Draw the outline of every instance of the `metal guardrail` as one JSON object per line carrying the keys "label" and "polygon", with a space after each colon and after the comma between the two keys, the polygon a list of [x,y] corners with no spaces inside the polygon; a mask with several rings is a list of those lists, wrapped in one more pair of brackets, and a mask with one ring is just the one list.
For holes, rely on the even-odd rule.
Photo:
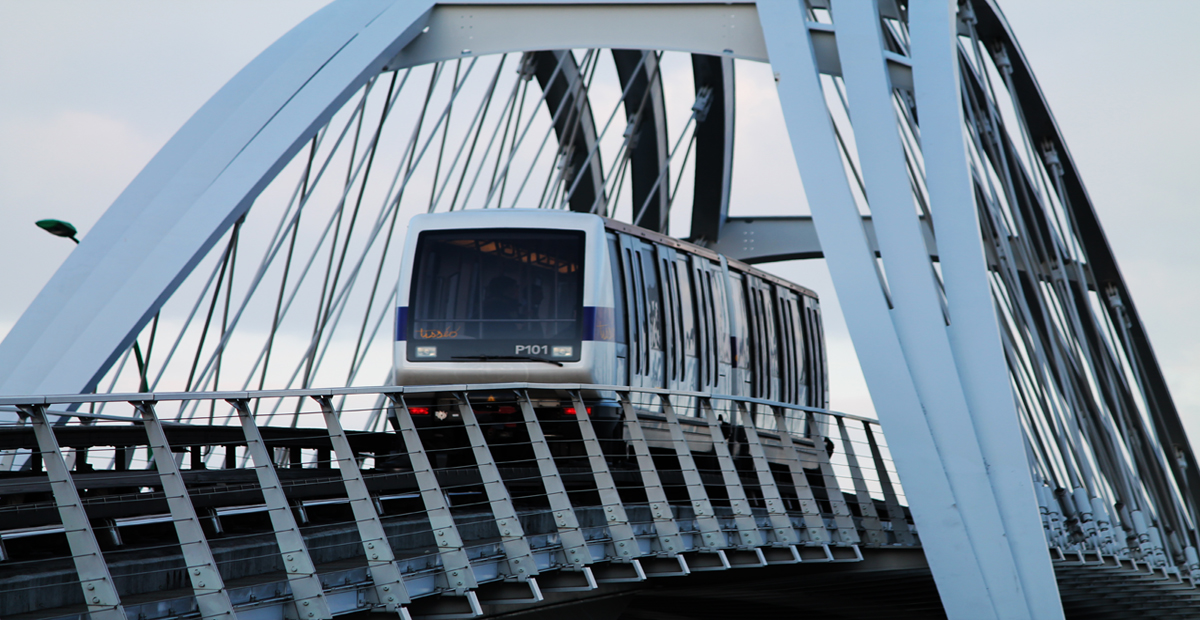
{"label": "metal guardrail", "polygon": [[[919,546],[883,435],[872,419],[760,399],[615,386],[506,384],[238,392],[86,395],[2,398],[0,406],[19,411],[20,422],[0,426],[6,470],[0,476],[1,616],[32,612],[43,617],[158,618],[165,616],[311,618],[371,609],[421,617],[475,617],[489,605],[537,604],[547,592],[589,591],[601,585],[773,564],[861,561],[860,547]],[[171,422],[192,412],[204,424]],[[429,404],[416,416],[413,403]]]}

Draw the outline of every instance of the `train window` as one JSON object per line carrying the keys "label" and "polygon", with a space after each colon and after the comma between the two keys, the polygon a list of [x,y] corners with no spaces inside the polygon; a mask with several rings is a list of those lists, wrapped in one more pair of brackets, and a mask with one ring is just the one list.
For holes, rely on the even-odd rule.
{"label": "train window", "polygon": [[803,346],[797,304],[798,297],[794,292],[778,286],[776,292],[776,315],[779,335],[780,359],[781,400],[801,404],[800,398],[804,366],[802,356]]}
{"label": "train window", "polygon": [[752,370],[751,361],[748,316],[746,309],[746,299],[741,273],[731,272],[729,279],[729,289],[727,293],[732,301],[733,315],[730,319],[731,328],[730,341],[732,352],[731,360],[734,368],[742,368],[748,371]]}
{"label": "train window", "polygon": [[419,236],[411,286],[408,355],[412,361],[432,361],[501,356],[521,356],[569,361],[578,361],[582,336],[584,247],[583,231],[506,229],[425,231]]}
{"label": "train window", "polygon": [[629,306],[633,311],[633,319],[632,323],[635,327],[634,343],[637,347],[635,372],[639,374],[647,374],[648,356],[646,306],[640,258],[640,254],[634,249],[626,249],[625,256],[627,267],[629,291],[634,302]]}
{"label": "train window", "polygon": [[779,368],[778,349],[773,308],[771,285],[756,277],[747,276],[747,296],[750,303],[750,318],[751,334],[754,345],[752,360],[754,371],[754,396],[774,399],[779,397]]}
{"label": "train window", "polygon": [[727,316],[728,312],[728,293],[725,289],[725,280],[716,269],[716,265],[705,272],[711,298],[717,346],[717,358],[721,364],[728,364],[732,363],[733,352],[730,339],[731,331],[730,323],[731,317]]}
{"label": "train window", "polygon": [[818,350],[816,365],[818,369],[819,382],[816,387],[818,407],[823,409],[828,408],[828,379],[827,372],[826,353],[823,328],[823,319],[821,315],[818,303],[814,299],[813,304],[815,335]]}
{"label": "train window", "polygon": [[653,258],[649,247],[643,247],[636,255],[638,267],[642,275],[642,282],[646,304],[645,318],[650,349],[659,351],[663,351],[663,321],[659,281],[657,271],[654,267]]}
{"label": "train window", "polygon": [[700,258],[693,255],[691,259],[691,268],[689,272],[691,276],[690,287],[694,295],[693,300],[693,310],[695,314],[696,340],[698,352],[698,370],[700,389],[704,389],[712,384],[710,370],[710,358],[712,332],[711,323],[711,303],[704,286],[702,272],[702,263]]}
{"label": "train window", "polygon": [[678,299],[675,284],[670,274],[670,267],[673,252],[669,249],[659,245],[655,245],[657,272],[659,277],[662,306],[662,313],[664,337],[664,349],[666,360],[666,376],[668,381],[675,381],[680,377],[678,344],[680,340],[678,330]]}
{"label": "train window", "polygon": [[626,324],[626,312],[622,270],[620,265],[619,256],[620,252],[615,237],[610,235],[608,240],[610,263],[612,276],[614,308],[613,315],[615,342],[621,344],[627,343]]}
{"label": "train window", "polygon": [[693,308],[695,299],[690,282],[686,275],[681,278],[679,272],[686,269],[686,264],[680,260],[675,262],[673,273],[680,303],[680,313],[683,350],[684,355],[694,357],[696,356],[696,334],[695,317]]}

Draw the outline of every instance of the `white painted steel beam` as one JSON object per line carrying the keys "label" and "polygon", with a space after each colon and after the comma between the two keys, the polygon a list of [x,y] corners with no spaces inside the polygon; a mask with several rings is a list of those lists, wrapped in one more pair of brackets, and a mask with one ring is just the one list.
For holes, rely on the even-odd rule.
{"label": "white painted steel beam", "polygon": [[236,620],[236,615],[210,546],[189,495],[183,478],[152,402],[134,402],[135,406],[143,421],[149,443],[183,556],[186,572],[194,593],[201,618],[207,620],[226,618]]}
{"label": "white painted steel beam", "polygon": [[999,617],[980,566],[982,559],[974,547],[938,453],[938,449],[907,364],[897,331],[889,314],[889,306],[844,172],[809,41],[804,37],[804,17],[799,4],[783,0],[759,3],[761,21],[795,158],[849,330],[878,413],[889,434],[893,456],[903,479],[912,481],[906,489],[916,521],[940,532],[937,536],[922,537],[944,606],[950,618],[990,619]]}
{"label": "white painted steel beam", "polygon": [[482,430],[466,394],[458,394],[458,409],[476,464],[489,506],[496,520],[503,550],[507,561],[507,578],[529,583],[533,594],[538,602],[542,599],[533,578],[539,573],[532,557],[530,548],[511,497],[500,474],[498,466],[492,455]]}
{"label": "white painted steel beam", "polygon": [[446,590],[458,596],[465,596],[471,609],[479,609],[478,598],[474,591],[478,586],[470,561],[465,551],[461,535],[450,511],[448,498],[440,484],[402,396],[389,394],[389,398],[397,409],[398,430],[411,461],[413,472],[438,549]]}
{"label": "white painted steel beam", "polygon": [[910,8],[910,27],[917,103],[922,115],[921,136],[931,211],[940,233],[939,246],[944,258],[941,266],[950,318],[947,331],[993,492],[1033,618],[1062,618],[1061,602],[1044,538],[999,333],[994,300],[990,289],[964,135],[958,60],[956,3],[951,1],[915,3]]}
{"label": "white painted steel beam", "polygon": [[292,592],[296,612],[301,620],[332,620],[332,614],[315,566],[279,479],[271,453],[267,448],[246,400],[229,400],[237,412],[247,444],[247,451],[251,458],[272,526],[273,531]]}
{"label": "white painted steel beam", "polygon": [[35,405],[23,408],[32,425],[71,554],[89,616],[94,620],[126,620],[126,615],[120,598],[69,470],[68,466],[46,415],[45,406]]}
{"label": "white painted steel beam", "polygon": [[407,43],[420,34],[430,1],[357,0],[332,4],[301,23],[239,72],[182,127],[115,201],[30,306],[0,345],[0,394],[33,393],[79,393],[89,391],[223,233],[248,209],[256,197],[337,109]]}
{"label": "white painted steel beam", "polygon": [[521,393],[518,397],[518,403],[546,494],[547,500],[553,513],[555,526],[563,549],[563,565],[578,570],[585,570],[593,561],[566,488],[527,393]]}
{"label": "white painted steel beam", "polygon": [[[874,3],[839,0],[831,2],[839,34],[838,43],[857,151],[891,296],[891,317],[938,452],[999,618],[1021,618],[1032,617],[1011,552],[997,502],[986,482],[988,475],[948,338],[938,287],[911,197],[911,187],[893,105],[892,86],[887,72],[880,18]],[[955,559],[930,557],[931,563]]]}
{"label": "white painted steel beam", "polygon": [[404,606],[411,602],[391,545],[345,432],[328,396],[320,396],[315,398],[320,406],[330,438],[339,471],[341,475],[366,559],[378,604],[389,611],[395,613],[406,620],[411,620]]}

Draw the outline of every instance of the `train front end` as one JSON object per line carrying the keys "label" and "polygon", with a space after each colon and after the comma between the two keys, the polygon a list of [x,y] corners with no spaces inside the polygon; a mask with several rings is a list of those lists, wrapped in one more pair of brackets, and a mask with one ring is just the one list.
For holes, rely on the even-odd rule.
{"label": "train front end", "polygon": [[612,275],[608,266],[603,219],[591,215],[557,211],[496,209],[415,216],[410,222],[399,283],[394,352],[394,381],[399,385],[479,384],[511,382],[612,384],[615,380],[615,352],[612,340]]}

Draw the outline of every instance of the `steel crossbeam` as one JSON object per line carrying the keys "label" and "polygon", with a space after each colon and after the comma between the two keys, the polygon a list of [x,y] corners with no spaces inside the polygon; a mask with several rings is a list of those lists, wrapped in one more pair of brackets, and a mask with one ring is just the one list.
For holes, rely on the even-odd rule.
{"label": "steel crossbeam", "polygon": [[227,401],[237,410],[247,444],[247,450],[253,463],[260,487],[292,591],[298,617],[302,620],[332,620],[332,614],[315,566],[279,479],[274,462],[245,399],[232,399]]}
{"label": "steel crossbeam", "polygon": [[[837,528],[827,529],[814,493],[808,482],[799,450],[789,433],[781,431],[780,436],[784,460],[786,460],[796,492],[809,542],[814,543],[825,544],[835,541]],[[777,428],[786,429],[786,416],[782,409],[775,406],[774,410]],[[741,405],[735,404],[734,409],[740,409]]]}
{"label": "steel crossbeam", "polygon": [[898,543],[904,545],[915,545],[915,533],[908,522],[893,485],[877,441],[870,427],[870,423],[864,421],[863,425],[876,471],[878,476],[892,529]]}
{"label": "steel crossbeam", "polygon": [[142,418],[151,450],[181,549],[187,574],[191,584],[202,619],[207,620],[226,617],[236,619],[236,615],[210,546],[187,490],[185,483],[152,402],[143,401],[132,403]]}
{"label": "steel crossbeam", "polygon": [[320,406],[347,495],[370,571],[370,576],[374,586],[378,604],[408,620],[409,614],[404,606],[411,602],[392,548],[351,446],[328,396],[314,396]]}
{"label": "steel crossbeam", "polygon": [[[759,483],[760,489],[768,515],[768,521],[771,525],[772,543],[779,545],[789,545],[799,541],[799,536],[795,531],[787,514],[781,494],[770,467],[753,419],[742,409],[740,413],[746,434],[749,451]],[[745,508],[749,512],[749,505]],[[733,409],[739,410],[740,406]]]}
{"label": "steel crossbeam", "polygon": [[[593,561],[574,509],[550,450],[549,446],[528,396],[527,392],[521,392],[518,397],[518,402],[546,493],[554,517],[554,521],[563,549],[563,566],[591,573],[588,567]],[[595,583],[589,578],[589,584]]]}
{"label": "steel crossbeam", "polygon": [[849,544],[858,543],[859,539],[849,508],[839,488],[828,452],[821,447],[825,437],[821,435],[819,427],[814,416],[807,417],[808,432],[817,447],[815,451],[819,470],[827,495],[827,500],[831,507],[841,543]]}
{"label": "steel crossbeam", "polygon": [[[731,505],[749,505],[747,495],[729,450],[728,441],[722,430],[715,411],[709,399],[698,399],[698,405],[704,413],[727,495]],[[759,530],[753,516],[740,511],[734,511],[733,517],[740,541],[740,547],[751,548],[761,546],[767,541]]]}
{"label": "steel crossbeam", "polygon": [[[702,540],[704,550],[715,552],[729,546],[727,538],[721,528],[693,458],[685,436],[675,413],[668,394],[660,394],[662,410],[666,420],[671,442],[674,446],[676,455]],[[724,559],[721,564],[728,564]],[[702,546],[696,543],[697,549]]]}
{"label": "steel crossbeam", "polygon": [[885,541],[878,515],[873,501],[870,496],[862,470],[859,465],[844,419],[838,418],[836,421],[842,441],[842,445],[855,490],[857,503],[859,504],[862,523],[868,539],[866,542],[873,544],[883,544]]}
{"label": "steel crossbeam", "polygon": [[496,520],[508,566],[507,578],[529,583],[533,597],[540,602],[542,598],[535,579],[538,570],[533,560],[530,548],[510,495],[503,481],[466,394],[457,394],[459,412],[468,437],[489,505]]}
{"label": "steel crossbeam", "polygon": [[571,393],[572,404],[576,411],[576,419],[603,510],[612,546],[608,556],[615,561],[632,563],[637,575],[644,580],[644,574],[636,558],[641,554],[623,502],[620,496],[584,402],[577,390]]}
{"label": "steel crossbeam", "polygon": [[660,556],[677,558],[683,575],[690,572],[685,559],[680,554],[685,550],[680,535],[679,529],[654,462],[638,416],[633,406],[628,392],[618,392],[625,422],[625,427],[633,447],[639,471],[647,497],[659,547],[657,551]]}
{"label": "steel crossbeam", "polygon": [[29,418],[36,436],[43,463],[50,481],[51,488],[79,579],[88,612],[94,620],[126,620],[124,608],[74,483],[71,478],[65,458],[45,414],[45,407],[40,405],[21,408]]}
{"label": "steel crossbeam", "polygon": [[449,508],[447,497],[438,480],[402,396],[389,393],[389,398],[398,410],[394,418],[410,459],[424,507],[438,548],[446,590],[460,596],[465,596],[473,609],[479,610],[478,599],[473,590],[478,586],[471,565],[464,548],[461,536]]}

